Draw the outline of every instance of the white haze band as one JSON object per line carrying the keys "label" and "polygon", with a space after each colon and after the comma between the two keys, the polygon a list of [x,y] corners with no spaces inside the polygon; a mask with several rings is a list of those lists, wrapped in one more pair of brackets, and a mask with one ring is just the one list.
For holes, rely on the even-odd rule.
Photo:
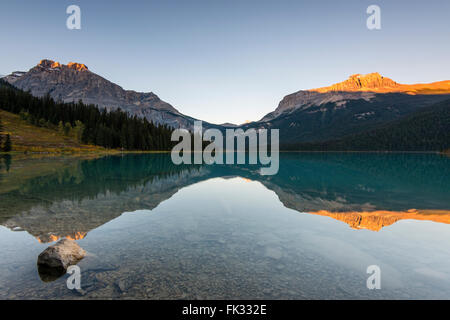
{"label": "white haze band", "polygon": [[[215,129],[208,129],[203,132],[202,121],[194,121],[194,127],[193,138],[194,148],[192,148],[191,141],[191,135],[189,131],[185,129],[178,129],[174,130],[171,137],[171,141],[181,141],[171,150],[171,158],[173,163],[177,165],[182,164],[192,164],[192,155],[194,164],[223,164],[225,155],[225,164],[235,164],[235,158],[237,164],[246,164],[246,154],[248,154],[249,164],[258,164],[258,157],[260,164],[268,167],[262,167],[260,171],[262,175],[274,175],[278,172],[279,166],[279,129],[270,129],[270,145],[268,143],[268,129],[249,129],[245,131],[242,129],[226,129],[225,150],[223,145],[224,141],[222,131]],[[203,150],[203,141],[211,141]],[[270,146],[270,157],[267,150],[269,145]],[[246,140],[248,140],[248,148],[246,148]],[[235,147],[235,138],[237,142]]]}

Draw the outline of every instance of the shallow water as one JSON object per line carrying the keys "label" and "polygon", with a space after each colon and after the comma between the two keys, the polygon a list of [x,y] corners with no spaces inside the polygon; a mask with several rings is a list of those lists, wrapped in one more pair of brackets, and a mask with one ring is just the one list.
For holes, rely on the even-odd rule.
{"label": "shallow water", "polygon": [[[281,153],[280,170],[276,176],[261,176],[257,166],[174,166],[166,154],[113,156],[88,160],[69,158],[24,159],[6,158],[0,161],[0,298],[5,299],[84,299],[101,298],[128,299],[359,299],[450,298],[450,158],[434,154],[397,154]],[[55,241],[64,237],[73,238],[89,253],[78,265],[81,269],[81,290],[69,290],[66,285],[67,274],[52,282],[43,282],[36,266],[37,255]],[[381,289],[369,290],[366,284],[369,265],[378,265],[381,271]]]}

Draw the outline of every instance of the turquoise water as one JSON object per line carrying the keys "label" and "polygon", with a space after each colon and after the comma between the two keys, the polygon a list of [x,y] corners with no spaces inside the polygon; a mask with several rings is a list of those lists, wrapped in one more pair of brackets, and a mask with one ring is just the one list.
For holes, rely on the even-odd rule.
{"label": "turquoise water", "polygon": [[[279,174],[272,176],[260,176],[258,166],[174,166],[167,154],[113,156],[88,160],[68,158],[25,159],[5,158],[0,162],[0,299],[105,299],[347,299],[446,299],[450,298],[450,158],[435,154],[317,153],[281,153]],[[50,282],[42,281],[36,265],[37,255],[57,240],[64,237],[72,238],[89,253],[78,265],[81,269],[81,290],[69,290],[66,285],[68,274]],[[367,266],[378,265],[381,271],[381,289],[369,290],[367,286]]]}

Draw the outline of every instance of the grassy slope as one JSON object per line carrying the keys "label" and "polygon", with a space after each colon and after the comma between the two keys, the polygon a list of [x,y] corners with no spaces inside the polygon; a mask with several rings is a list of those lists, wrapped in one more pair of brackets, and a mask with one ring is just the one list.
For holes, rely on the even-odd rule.
{"label": "grassy slope", "polygon": [[78,153],[101,152],[107,152],[107,150],[101,147],[89,145],[85,145],[78,143],[75,138],[61,135],[58,131],[46,128],[39,127],[29,124],[27,121],[23,120],[17,115],[1,110],[0,111],[0,117],[3,127],[3,134],[10,134],[13,146],[13,151],[24,152],[57,153]]}

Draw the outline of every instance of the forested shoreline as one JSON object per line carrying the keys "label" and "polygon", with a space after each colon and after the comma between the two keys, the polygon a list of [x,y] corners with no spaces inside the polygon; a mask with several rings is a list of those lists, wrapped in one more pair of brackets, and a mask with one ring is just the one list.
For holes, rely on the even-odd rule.
{"label": "forested shoreline", "polygon": [[360,133],[347,136],[339,139],[306,143],[288,144],[280,144],[280,149],[287,151],[435,151],[444,152],[450,150],[450,100],[446,100],[428,107],[424,107],[420,110],[406,116],[400,119],[382,125],[377,128]]}
{"label": "forested shoreline", "polygon": [[115,149],[147,151],[166,151],[172,149],[173,143],[170,139],[173,129],[164,125],[157,125],[147,120],[132,116],[119,109],[109,112],[94,105],[87,105],[82,102],[57,102],[48,95],[44,97],[34,97],[30,93],[16,88],[0,78],[0,109],[19,115],[25,120],[34,125],[41,127],[54,128],[64,134],[71,134],[77,137],[81,143],[100,146],[110,149]]}
{"label": "forested shoreline", "polygon": [[[61,135],[75,137],[80,143],[99,146],[109,149],[114,149],[132,151],[170,151],[177,142],[171,142],[171,135],[174,129],[165,125],[157,125],[145,119],[130,115],[119,109],[109,112],[94,105],[88,105],[81,102],[57,102],[48,95],[44,97],[34,97],[30,93],[16,88],[0,78],[0,109],[20,116],[24,120],[33,125],[57,130]],[[424,108],[398,120],[387,123],[377,128],[335,140],[285,144],[280,140],[280,150],[285,151],[442,151],[450,150],[450,99],[428,107]],[[8,152],[13,149],[11,138],[9,134],[0,134],[0,151]],[[0,133],[3,131],[0,118]]]}

